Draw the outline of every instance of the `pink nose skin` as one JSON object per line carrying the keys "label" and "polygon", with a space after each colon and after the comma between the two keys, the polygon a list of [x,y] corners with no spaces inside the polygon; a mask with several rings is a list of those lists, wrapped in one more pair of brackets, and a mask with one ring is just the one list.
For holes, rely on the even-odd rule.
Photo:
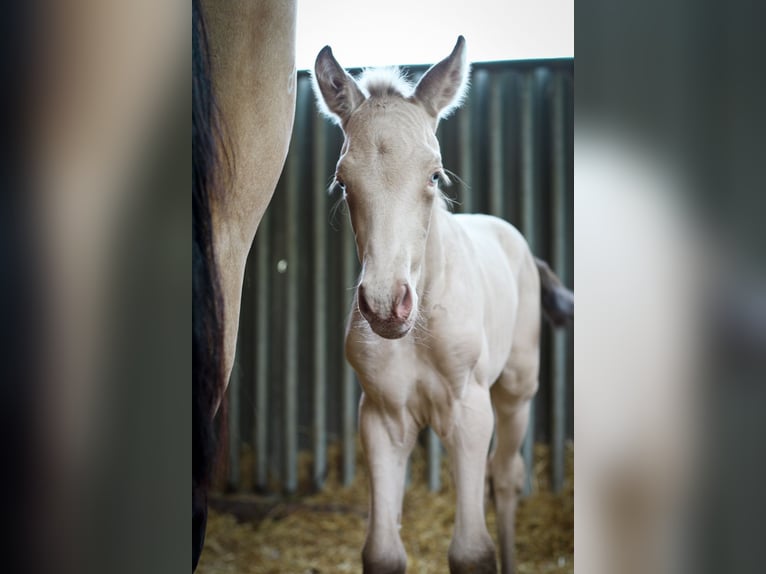
{"label": "pink nose skin", "polygon": [[405,321],[410,315],[412,308],[412,299],[409,288],[406,284],[401,284],[394,302],[392,311],[394,316],[401,321]]}
{"label": "pink nose skin", "polygon": [[366,299],[363,285],[359,285],[358,290],[358,304],[359,310],[364,318],[369,321],[375,316],[371,309]]}
{"label": "pink nose skin", "polygon": [[359,310],[368,322],[382,321],[398,323],[404,323],[409,317],[411,313],[413,304],[410,289],[406,283],[402,283],[397,289],[390,311],[390,316],[381,316],[370,305],[365,295],[365,290],[363,285],[358,286],[358,304]]}

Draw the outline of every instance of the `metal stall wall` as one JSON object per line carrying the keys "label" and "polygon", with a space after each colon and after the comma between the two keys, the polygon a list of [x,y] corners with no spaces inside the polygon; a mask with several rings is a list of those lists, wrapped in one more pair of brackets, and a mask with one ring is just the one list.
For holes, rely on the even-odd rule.
{"label": "metal stall wall", "polygon": [[[286,165],[270,206],[260,226],[246,268],[237,357],[229,388],[228,477],[230,489],[288,493],[321,488],[328,471],[328,445],[340,445],[342,481],[352,482],[356,468],[356,412],[360,391],[353,372],[343,357],[344,328],[359,267],[345,207],[327,191],[342,142],[341,130],[317,113],[308,73],[299,71],[295,126]],[[508,220],[522,231],[535,254],[547,260],[567,285],[573,287],[572,221],[573,169],[573,59],[473,64],[470,96],[454,117],[440,123],[439,132],[444,166],[461,178],[444,191],[458,201],[454,211],[490,213]],[[573,435],[572,327],[556,332],[544,327],[540,385],[523,454],[529,460],[533,440],[551,444],[553,484],[559,487],[564,477],[564,441]],[[440,488],[438,468],[441,449],[434,434],[427,432],[430,487]],[[412,67],[410,76],[417,78],[427,68]]]}

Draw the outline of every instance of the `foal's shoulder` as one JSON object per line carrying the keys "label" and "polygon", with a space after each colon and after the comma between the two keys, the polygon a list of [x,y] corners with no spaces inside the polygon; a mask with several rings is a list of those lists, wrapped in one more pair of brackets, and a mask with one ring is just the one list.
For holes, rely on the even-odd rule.
{"label": "foal's shoulder", "polygon": [[506,220],[494,216],[483,214],[456,214],[455,217],[464,229],[470,233],[476,233],[487,234],[495,237],[505,245],[512,246],[526,246],[526,241],[524,237],[518,229]]}

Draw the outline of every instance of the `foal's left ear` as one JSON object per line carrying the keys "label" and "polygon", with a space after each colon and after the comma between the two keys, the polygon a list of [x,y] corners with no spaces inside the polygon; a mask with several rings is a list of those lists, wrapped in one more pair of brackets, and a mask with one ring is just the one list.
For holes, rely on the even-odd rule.
{"label": "foal's left ear", "polygon": [[451,54],[445,59],[431,67],[422,77],[415,88],[414,98],[421,103],[432,116],[438,120],[446,117],[460,106],[468,88],[469,67],[466,61],[464,36],[459,36]]}

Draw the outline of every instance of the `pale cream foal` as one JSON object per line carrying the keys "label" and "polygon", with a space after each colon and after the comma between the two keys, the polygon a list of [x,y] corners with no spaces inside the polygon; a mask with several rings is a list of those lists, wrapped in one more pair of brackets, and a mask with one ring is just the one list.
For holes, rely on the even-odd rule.
{"label": "pale cream foal", "polygon": [[[514,512],[525,472],[518,450],[527,426],[530,403],[538,385],[541,290],[541,274],[524,238],[512,225],[498,218],[482,215],[456,215],[449,212],[438,183],[446,180],[436,134],[437,123],[459,105],[466,90],[468,72],[462,35],[448,58],[430,68],[414,88],[394,69],[367,71],[357,82],[340,67],[327,46],[317,56],[313,81],[322,110],[340,125],[345,137],[335,177],[347,202],[362,270],[346,334],[346,357],[357,373],[363,389],[359,419],[361,438],[369,469],[371,494],[369,526],[362,556],[365,573],[405,572],[406,555],[399,533],[406,463],[420,430],[430,424],[449,451],[457,496],[455,528],[449,551],[450,572],[496,572],[495,552],[485,524],[484,505],[486,460],[494,423],[497,427],[497,441],[489,466],[496,500],[503,572],[513,571]],[[543,289],[554,316],[571,315],[572,297],[551,273],[545,273]]]}

